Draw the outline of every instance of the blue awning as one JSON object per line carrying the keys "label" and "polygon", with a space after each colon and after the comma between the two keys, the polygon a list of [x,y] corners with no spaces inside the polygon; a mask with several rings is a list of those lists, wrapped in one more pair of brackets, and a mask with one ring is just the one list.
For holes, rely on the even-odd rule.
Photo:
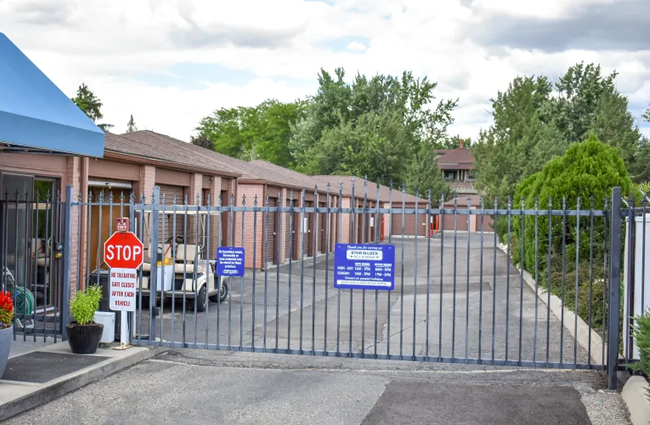
{"label": "blue awning", "polygon": [[23,147],[41,151],[45,151],[83,156],[102,157],[104,150],[104,132],[99,128],[51,81],[2,33],[0,33],[0,142],[4,147],[0,149]]}

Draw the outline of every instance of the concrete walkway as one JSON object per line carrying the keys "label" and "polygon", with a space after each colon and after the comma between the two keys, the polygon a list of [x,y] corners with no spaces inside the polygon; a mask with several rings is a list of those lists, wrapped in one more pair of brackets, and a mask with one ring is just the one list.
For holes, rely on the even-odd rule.
{"label": "concrete walkway", "polygon": [[283,424],[327,425],[336,424],[392,424],[471,424],[494,425],[511,424],[628,425],[627,412],[618,394],[605,392],[606,383],[601,373],[590,371],[569,371],[453,365],[411,362],[349,359],[184,349],[164,353],[6,422],[11,425],[42,423],[56,424]]}
{"label": "concrete walkway", "polygon": [[110,347],[100,348],[94,355],[73,355],[67,342],[52,343],[40,341],[19,341],[12,341],[12,350],[7,366],[0,382],[0,423],[8,418],[42,405],[78,388],[106,377],[122,369],[149,358],[153,355],[154,350],[141,347],[135,347],[125,350],[114,350]]}

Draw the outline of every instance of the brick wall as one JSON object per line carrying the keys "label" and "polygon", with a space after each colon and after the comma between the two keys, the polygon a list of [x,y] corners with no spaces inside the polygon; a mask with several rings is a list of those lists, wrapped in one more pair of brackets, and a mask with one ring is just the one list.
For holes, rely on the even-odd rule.
{"label": "brick wall", "polygon": [[[264,214],[258,213],[256,217],[253,212],[243,213],[239,212],[235,214],[235,242],[234,246],[245,248],[245,264],[246,268],[254,268],[258,269],[262,267],[263,259],[263,254]],[[261,205],[260,200],[263,199],[263,185],[255,184],[239,184],[237,192],[236,206],[242,206],[245,198],[245,206],[250,207],[254,206],[254,197],[258,196],[258,206]],[[242,239],[242,220],[243,222],[243,242]],[[257,222],[257,226],[255,230],[255,222]]]}
{"label": "brick wall", "polygon": [[[76,292],[79,276],[77,275],[80,256],[79,249],[79,231],[80,207],[72,207],[72,222],[71,263],[70,297]],[[81,189],[81,165],[82,159],[78,157],[69,157],[67,165],[67,174],[68,178],[64,186],[73,185],[73,201],[77,200],[77,197]],[[66,192],[65,187],[62,194],[62,201],[65,201]]]}
{"label": "brick wall", "polygon": [[144,195],[147,203],[151,203],[151,198],[154,190],[155,182],[155,167],[147,165],[140,165],[140,178],[138,186],[139,191],[136,195],[139,202]]}

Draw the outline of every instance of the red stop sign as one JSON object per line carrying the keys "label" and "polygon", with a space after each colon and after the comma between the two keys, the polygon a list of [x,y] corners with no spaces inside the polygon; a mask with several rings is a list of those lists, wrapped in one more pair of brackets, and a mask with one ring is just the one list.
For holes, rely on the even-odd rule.
{"label": "red stop sign", "polygon": [[142,265],[144,259],[143,250],[143,244],[133,232],[116,232],[104,243],[104,262],[111,268],[136,269]]}

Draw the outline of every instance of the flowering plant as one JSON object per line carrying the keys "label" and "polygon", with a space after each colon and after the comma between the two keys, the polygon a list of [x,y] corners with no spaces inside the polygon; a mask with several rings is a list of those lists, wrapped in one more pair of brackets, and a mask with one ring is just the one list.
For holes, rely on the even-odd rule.
{"label": "flowering plant", "polygon": [[4,292],[0,291],[0,329],[8,328],[13,325],[14,308],[11,294],[7,291],[8,292]]}

